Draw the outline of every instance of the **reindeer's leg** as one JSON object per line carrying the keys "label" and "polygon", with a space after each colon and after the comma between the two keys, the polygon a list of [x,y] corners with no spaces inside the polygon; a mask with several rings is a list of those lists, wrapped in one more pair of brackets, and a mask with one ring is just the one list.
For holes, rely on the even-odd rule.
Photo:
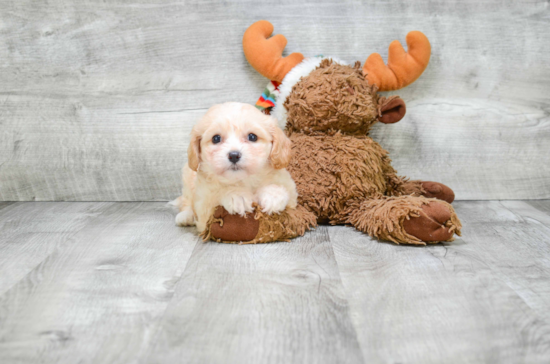
{"label": "reindeer's leg", "polygon": [[392,241],[396,243],[417,244],[422,245],[444,241],[452,241],[454,234],[460,235],[461,224],[451,205],[443,201],[435,199],[429,199],[422,196],[400,196],[398,197],[381,197],[377,199],[358,201],[351,204],[348,210],[348,222],[359,230],[379,239]]}
{"label": "reindeer's leg", "polygon": [[414,180],[409,180],[405,177],[397,176],[393,168],[386,173],[387,189],[386,194],[390,196],[404,196],[408,195],[417,196],[423,196],[429,198],[434,198],[451,203],[454,201],[455,196],[453,190],[444,184],[438,182]]}
{"label": "reindeer's leg", "polygon": [[[421,183],[424,193],[423,191],[422,195],[429,198],[434,198],[445,201],[451,203],[454,201],[455,195],[452,189],[442,183],[429,181],[415,181]],[[410,182],[415,182],[414,180]]]}
{"label": "reindeer's leg", "polygon": [[304,233],[317,225],[315,215],[304,207],[299,205],[297,208],[287,208],[279,213],[274,213],[270,215],[264,213],[256,207],[256,211],[248,214],[243,217],[239,215],[230,215],[223,207],[219,206],[207,223],[205,231],[201,235],[205,241],[209,239],[221,242],[250,244],[274,242],[275,241],[287,241],[292,238],[303,235]]}

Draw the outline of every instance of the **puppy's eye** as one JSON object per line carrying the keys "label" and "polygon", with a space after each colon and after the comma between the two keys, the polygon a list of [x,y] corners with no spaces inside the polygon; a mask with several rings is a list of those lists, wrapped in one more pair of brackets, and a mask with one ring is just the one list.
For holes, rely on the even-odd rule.
{"label": "puppy's eye", "polygon": [[254,142],[256,142],[258,138],[257,135],[256,135],[252,133],[251,132],[248,136],[248,140]]}
{"label": "puppy's eye", "polygon": [[221,141],[221,136],[219,135],[214,135],[212,138],[212,143],[215,144],[220,143]]}

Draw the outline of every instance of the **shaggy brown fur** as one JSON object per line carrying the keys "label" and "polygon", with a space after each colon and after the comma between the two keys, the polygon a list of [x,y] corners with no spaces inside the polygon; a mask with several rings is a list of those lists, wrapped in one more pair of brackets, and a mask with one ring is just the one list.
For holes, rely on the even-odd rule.
{"label": "shaggy brown fur", "polygon": [[[316,70],[312,71],[309,76],[304,78],[294,86],[291,93],[284,104],[288,114],[287,130],[292,132],[297,131],[304,133],[310,133],[318,131],[339,131],[349,134],[366,134],[378,115],[379,111],[378,104],[379,98],[376,92],[376,86],[369,86],[366,81],[360,69],[360,62],[355,63],[355,67],[344,67],[325,58]],[[373,122],[364,122],[368,120]]]}
{"label": "shaggy brown fur", "polygon": [[[426,245],[426,243],[435,243],[442,240],[451,241],[455,232],[460,235],[461,224],[456,215],[451,205],[443,201],[423,197],[405,196],[398,197],[383,197],[379,199],[366,200],[361,202],[355,200],[348,208],[349,216],[347,221],[360,230],[380,239],[387,240],[397,243],[405,243],[419,245]],[[423,241],[416,236],[410,234],[406,229],[406,221],[426,215],[423,207],[431,203],[441,204],[444,210],[437,216],[433,216],[428,223],[432,222],[435,226],[429,226],[435,239],[427,238]]]}
{"label": "shaggy brown fur", "polygon": [[298,202],[316,214],[320,220],[336,224],[347,223],[347,213],[346,207],[349,201],[379,198],[385,195],[396,196],[414,193],[420,196],[421,186],[418,182],[406,183],[406,180],[396,175],[396,171],[391,167],[389,158],[386,151],[377,143],[367,136],[355,136],[345,135],[340,132],[330,133],[318,133],[308,134],[296,132],[290,135],[293,157],[288,169],[296,183],[299,195]]}
{"label": "shaggy brown fur", "polygon": [[[378,97],[376,86],[369,86],[357,63],[354,67],[341,65],[324,59],[318,68],[297,83],[284,104],[288,111],[287,132],[292,142],[293,158],[288,168],[297,185],[299,204],[311,211],[318,217],[318,221],[339,224],[349,223],[372,236],[398,243],[419,244],[423,241],[405,230],[404,221],[422,215],[428,218],[433,209],[422,209],[425,204],[444,204],[449,218],[441,224],[449,233],[444,240],[451,240],[454,232],[460,234],[461,225],[451,206],[443,201],[421,197],[426,193],[421,181],[410,181],[397,175],[385,150],[367,135],[371,127],[382,115],[383,106],[396,98]],[[444,236],[426,234],[422,236]]]}

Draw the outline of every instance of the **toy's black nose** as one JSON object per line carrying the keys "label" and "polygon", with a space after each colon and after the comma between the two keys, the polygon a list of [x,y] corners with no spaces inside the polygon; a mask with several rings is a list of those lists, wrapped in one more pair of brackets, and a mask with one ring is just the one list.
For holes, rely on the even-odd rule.
{"label": "toy's black nose", "polygon": [[234,164],[235,164],[239,161],[241,157],[241,153],[236,151],[231,151],[233,152],[229,152],[228,157],[230,161]]}

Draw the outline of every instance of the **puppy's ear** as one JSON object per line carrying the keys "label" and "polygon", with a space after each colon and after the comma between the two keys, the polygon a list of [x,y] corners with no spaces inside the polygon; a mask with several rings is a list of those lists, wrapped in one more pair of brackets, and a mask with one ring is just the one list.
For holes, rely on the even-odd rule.
{"label": "puppy's ear", "polygon": [[274,126],[271,133],[273,138],[272,144],[272,148],[270,156],[271,163],[275,169],[281,169],[287,167],[290,162],[291,156],[291,141],[278,126]]}
{"label": "puppy's ear", "polygon": [[193,127],[191,135],[191,140],[187,151],[188,157],[188,165],[193,171],[197,171],[199,166],[200,160],[200,145],[201,137]]}

